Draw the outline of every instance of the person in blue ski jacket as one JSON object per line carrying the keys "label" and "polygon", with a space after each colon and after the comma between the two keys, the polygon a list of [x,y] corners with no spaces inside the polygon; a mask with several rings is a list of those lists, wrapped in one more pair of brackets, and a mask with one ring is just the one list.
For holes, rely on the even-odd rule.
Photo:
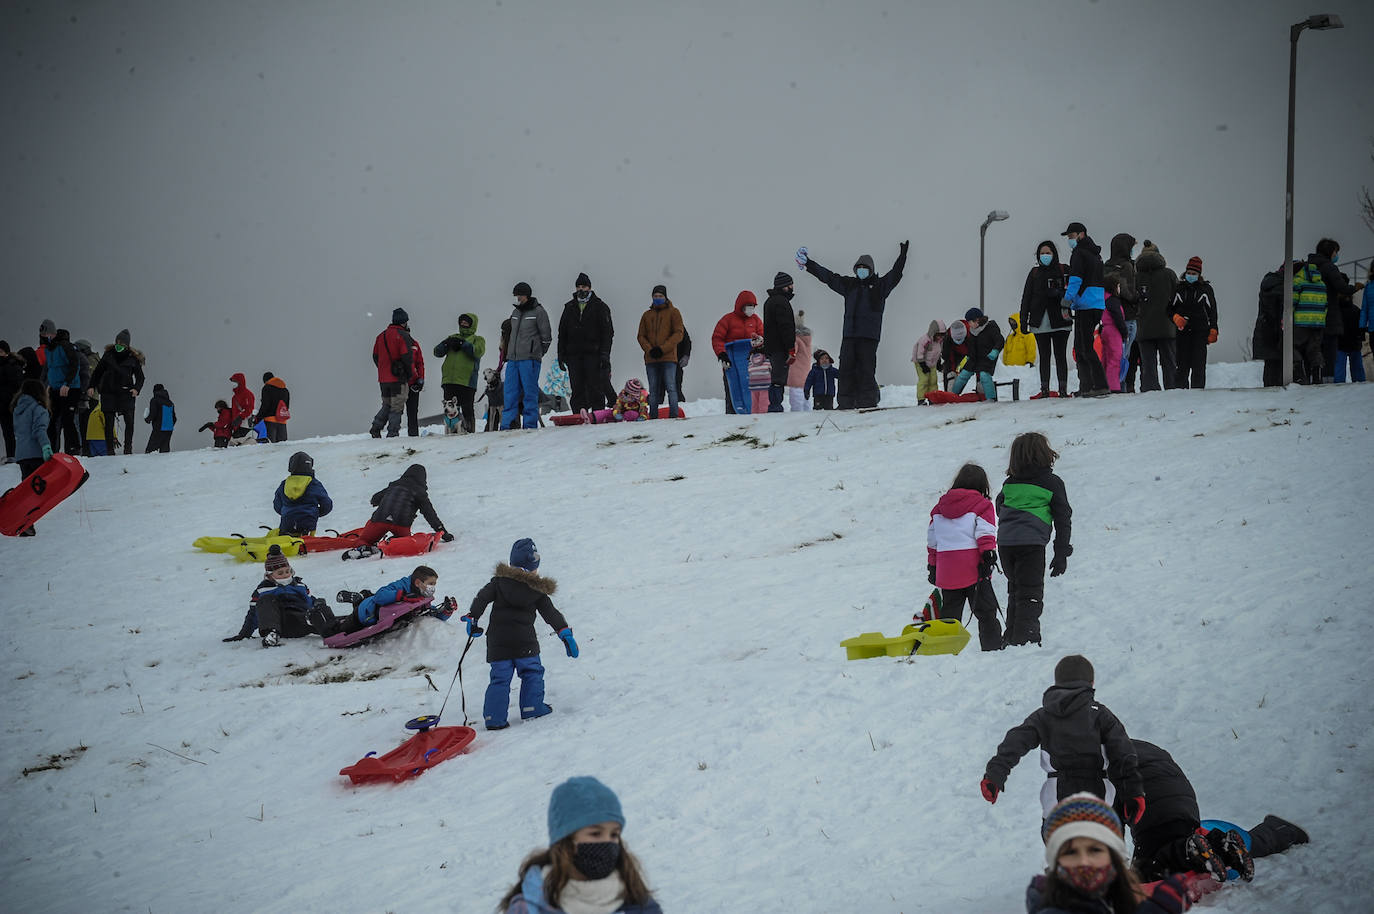
{"label": "person in blue ski jacket", "polygon": [[816,350],[814,358],[815,364],[808,374],[803,389],[803,397],[810,399],[814,391],[814,410],[833,410],[839,372],[826,350]]}
{"label": "person in blue ski jacket", "polygon": [[382,587],[376,593],[368,595],[358,603],[356,610],[342,621],[340,631],[351,632],[373,625],[378,621],[380,608],[404,600],[433,599],[436,593],[438,576],[436,571],[428,566],[419,565],[408,575]]}
{"label": "person in blue ski jacket", "polygon": [[531,853],[521,864],[518,882],[508,891],[497,907],[504,914],[563,914],[567,912],[604,912],[608,914],[662,914],[646,883],[639,860],[626,848],[621,835],[626,822],[620,801],[613,791],[594,777],[572,777],[555,788],[551,795],[547,816],[549,847]]}
{"label": "person in blue ski jacket", "polygon": [[556,588],[556,582],[537,573],[541,558],[532,539],[524,538],[513,543],[509,563],[499,563],[492,578],[475,596],[464,619],[470,637],[479,637],[485,632],[477,624],[488,606],[492,605],[487,644],[487,661],[490,666],[490,680],[485,696],[483,714],[486,730],[500,730],[508,727],[508,711],[511,679],[518,674],[521,681],[519,702],[522,721],[551,714],[552,708],[544,702],[544,669],[540,660],[540,647],[534,624],[536,612],[556,631],[569,657],[576,658],[580,652],[568,623],[550,599]]}
{"label": "person in blue ski jacket", "polygon": [[1075,221],[1070,223],[1062,235],[1067,238],[1072,251],[1062,305],[1072,310],[1074,318],[1074,349],[1078,367],[1080,386],[1078,395],[1095,397],[1108,394],[1105,371],[1093,345],[1093,334],[1102,317],[1105,305],[1104,269],[1100,248],[1088,234],[1084,224]]}
{"label": "person in blue ski jacket", "polygon": [[328,515],[332,511],[333,503],[324,486],[315,478],[312,456],[302,451],[292,455],[288,464],[289,476],[278,485],[274,496],[273,509],[280,517],[278,532],[284,535],[314,535],[320,517]]}

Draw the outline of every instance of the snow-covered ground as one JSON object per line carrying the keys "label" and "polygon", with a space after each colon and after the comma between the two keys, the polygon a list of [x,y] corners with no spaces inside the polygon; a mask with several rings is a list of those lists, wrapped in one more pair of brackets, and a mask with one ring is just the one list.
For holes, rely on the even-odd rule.
{"label": "snow-covered ground", "polygon": [[[1098,695],[1135,735],[1165,745],[1191,775],[1206,814],[1250,826],[1272,811],[1307,827],[1314,843],[1259,862],[1255,882],[1209,896],[1203,909],[1234,912],[1365,912],[1374,896],[1374,768],[1368,529],[1372,385],[1256,390],[1257,364],[1211,366],[1212,389],[1109,398],[739,417],[719,415],[720,401],[688,404],[692,420],[383,441],[353,435],[290,444],[89,460],[90,483],[38,525],[39,537],[0,541],[5,613],[0,910],[32,912],[491,911],[526,852],[543,845],[550,787],[570,774],[596,774],[622,796],[628,845],[640,856],[665,911],[1006,912],[1021,910],[1024,885],[1041,864],[1037,761],[1024,759],[995,807],[980,799],[977,782],[1002,733],[1036,706],[1060,655],[1082,651],[1096,664]],[[261,567],[191,549],[193,538],[272,524],[271,495],[296,447],[307,447],[337,506],[327,525],[343,530],[367,520],[367,497],[415,460],[427,465],[436,508],[458,539],[426,559],[441,573],[439,590],[466,604],[519,536],[534,537],[583,652],[576,661],[541,627],[551,717],[478,736],[470,752],[399,786],[351,787],[338,769],[405,739],[404,720],[438,710],[466,639],[461,624],[429,619],[364,649],[332,652],[310,637],[274,650],[219,639],[236,631]],[[1044,647],[958,655],[847,662],[839,641],[864,631],[898,632],[926,596],[924,537],[928,511],[965,459],[981,462],[999,483],[1013,436],[1036,428],[1050,435],[1075,510],[1069,574],[1047,582]],[[412,559],[341,562],[326,553],[292,561],[316,594],[378,586],[411,570]],[[480,641],[463,665],[469,713],[479,708],[486,675]],[[914,404],[913,388],[888,388],[883,405]],[[463,722],[456,690],[443,723]]]}

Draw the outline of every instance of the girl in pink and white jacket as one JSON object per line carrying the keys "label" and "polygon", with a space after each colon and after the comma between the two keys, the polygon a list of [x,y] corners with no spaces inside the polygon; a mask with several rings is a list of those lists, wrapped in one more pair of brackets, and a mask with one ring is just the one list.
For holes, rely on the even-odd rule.
{"label": "girl in pink and white jacket", "polygon": [[961,619],[965,602],[969,603],[978,622],[980,646],[983,651],[1001,650],[1004,645],[998,615],[998,602],[990,579],[997,560],[996,545],[997,522],[988,478],[982,467],[968,462],[958,472],[951,487],[932,510],[927,536],[929,582],[941,589],[943,600],[941,618]]}

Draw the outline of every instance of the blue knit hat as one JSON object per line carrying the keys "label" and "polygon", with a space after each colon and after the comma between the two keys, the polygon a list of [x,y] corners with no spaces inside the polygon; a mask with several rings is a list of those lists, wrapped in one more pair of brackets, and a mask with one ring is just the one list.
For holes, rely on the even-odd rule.
{"label": "blue knit hat", "polygon": [[540,557],[533,539],[523,538],[514,543],[511,549],[509,562],[512,566],[533,572],[538,569],[540,562]]}
{"label": "blue knit hat", "polygon": [[548,816],[549,844],[551,845],[585,827],[609,821],[615,822],[624,827],[625,821],[620,802],[616,794],[594,777],[581,776],[571,778],[556,787],[550,797]]}
{"label": "blue knit hat", "polygon": [[965,320],[971,321],[976,321],[984,317],[984,312],[978,308],[974,307],[967,310],[965,314]]}

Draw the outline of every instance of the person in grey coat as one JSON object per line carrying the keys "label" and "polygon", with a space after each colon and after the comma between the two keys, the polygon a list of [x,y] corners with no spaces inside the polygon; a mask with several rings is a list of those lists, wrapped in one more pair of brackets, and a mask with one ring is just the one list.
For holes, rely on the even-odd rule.
{"label": "person in grey coat", "polygon": [[517,415],[521,416],[522,428],[535,429],[539,424],[539,376],[543,357],[552,343],[551,325],[546,311],[534,296],[529,283],[519,282],[514,287],[515,305],[510,320],[510,332],[505,352],[504,403],[501,425],[502,430],[511,429]]}

